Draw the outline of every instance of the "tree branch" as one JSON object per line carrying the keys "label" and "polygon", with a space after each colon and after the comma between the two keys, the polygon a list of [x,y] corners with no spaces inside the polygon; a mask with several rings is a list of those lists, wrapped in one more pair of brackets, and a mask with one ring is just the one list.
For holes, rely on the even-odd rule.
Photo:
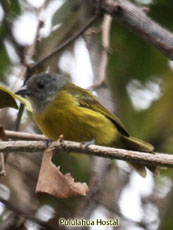
{"label": "tree branch", "polygon": [[43,135],[37,134],[33,134],[22,132],[17,132],[9,130],[5,130],[5,135],[9,138],[13,139],[28,140],[38,140],[36,141],[41,140],[47,140],[45,136]]}
{"label": "tree branch", "polygon": [[96,19],[98,16],[100,8],[100,0],[99,0],[97,4],[95,12],[91,18],[87,21],[85,25],[76,32],[68,39],[65,41],[60,45],[53,51],[49,53],[46,57],[44,57],[36,63],[30,68],[30,75],[32,75],[32,73],[38,69],[47,61],[65,48],[69,45],[76,39],[84,33],[92,24]]}
{"label": "tree branch", "polygon": [[6,176],[5,163],[4,156],[2,152],[0,152],[1,163],[1,167],[0,176]]}
{"label": "tree branch", "polygon": [[106,15],[105,13],[103,20],[101,33],[102,45],[102,50],[100,60],[100,64],[98,76],[99,74],[99,76],[96,84],[90,87],[91,90],[94,90],[106,85],[107,70],[108,60],[108,55],[110,52],[110,32],[111,28],[112,18],[110,15]]}
{"label": "tree branch", "polygon": [[134,32],[148,42],[159,50],[166,56],[170,59],[173,60],[173,34],[158,24],[148,17],[141,7],[137,7],[132,3],[127,0],[103,0],[102,3],[102,9],[103,9],[105,13],[112,15],[113,18],[119,23],[123,25],[129,29],[130,30]]}
{"label": "tree branch", "polygon": [[[87,148],[84,148],[81,143],[74,142],[70,141],[60,141],[62,142],[56,141],[58,142],[53,142],[53,144],[54,150],[61,151],[69,152],[84,153],[89,155],[107,158],[114,159],[119,159],[128,161],[132,161],[140,164],[151,165],[164,166],[169,167],[173,167],[173,155],[160,153],[153,154],[149,153],[142,152],[132,151],[127,150],[101,146],[95,145],[91,145]],[[46,147],[45,141],[10,141],[6,142],[1,142],[0,148],[0,152],[6,153],[11,152],[15,153],[30,152],[38,152],[43,151],[47,148]]]}

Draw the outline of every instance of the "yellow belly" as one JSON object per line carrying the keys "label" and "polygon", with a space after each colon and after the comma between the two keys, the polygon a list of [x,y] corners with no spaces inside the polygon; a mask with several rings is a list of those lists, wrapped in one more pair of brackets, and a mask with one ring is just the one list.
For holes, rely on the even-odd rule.
{"label": "yellow belly", "polygon": [[80,107],[76,101],[74,101],[74,97],[70,95],[61,95],[62,101],[60,98],[52,103],[48,105],[48,106],[38,113],[34,114],[34,118],[37,124],[41,130],[48,138],[53,140],[57,140],[62,133],[64,137],[64,139],[74,141],[90,141],[94,138],[96,144],[103,145],[109,145],[119,139],[119,135],[115,127],[111,121],[102,114],[86,108]]}

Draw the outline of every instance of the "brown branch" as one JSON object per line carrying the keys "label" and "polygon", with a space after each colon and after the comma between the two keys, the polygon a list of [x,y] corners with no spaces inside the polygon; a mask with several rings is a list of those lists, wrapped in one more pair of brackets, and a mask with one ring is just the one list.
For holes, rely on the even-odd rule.
{"label": "brown branch", "polygon": [[[91,145],[87,148],[84,148],[81,144],[81,143],[69,141],[65,141],[61,142],[57,141],[58,142],[54,142],[54,144],[55,150],[59,150],[69,152],[84,153],[89,155],[107,158],[114,159],[119,159],[127,161],[132,161],[141,164],[150,165],[154,165],[168,167],[172,168],[173,166],[173,155],[161,153],[152,154],[143,152],[131,151],[127,150],[101,146],[95,145]],[[9,152],[13,153],[32,152],[38,152],[43,151],[47,148],[46,147],[45,141],[10,141],[6,142],[1,142],[0,148],[0,152],[3,152],[4,154]]]}
{"label": "brown branch", "polygon": [[15,130],[18,131],[19,129],[19,128],[23,114],[24,110],[24,104],[20,103],[19,112],[18,110],[17,117],[15,123]]}
{"label": "brown branch", "polygon": [[[1,167],[0,176],[6,176],[5,164],[8,158],[9,153],[6,154],[4,158],[4,154],[2,153],[0,153],[1,159]],[[3,127],[3,126],[0,125],[0,139],[3,141],[8,141],[8,138]]]}
{"label": "brown branch", "polygon": [[170,32],[148,17],[142,8],[136,6],[132,3],[127,0],[103,0],[102,3],[102,9],[103,9],[105,13],[112,15],[113,18],[119,23],[123,25],[135,33],[155,47],[159,50],[166,56],[170,59],[173,60],[173,33]]}
{"label": "brown branch", "polygon": [[102,43],[102,49],[100,61],[99,72],[99,76],[96,84],[91,87],[89,88],[93,90],[94,90],[99,88],[105,85],[106,83],[107,72],[108,56],[110,49],[109,44],[110,46],[110,33],[112,18],[110,15],[104,15],[102,26],[102,31],[101,29],[102,37],[101,35]]}
{"label": "brown branch", "polygon": [[18,132],[7,130],[5,130],[5,133],[8,138],[18,140],[16,139],[21,140],[38,140],[36,141],[41,140],[47,140],[45,136],[43,135],[37,134],[33,134],[22,132]]}
{"label": "brown branch", "polygon": [[1,167],[0,176],[6,176],[5,164],[4,155],[1,151],[0,153],[1,163]]}
{"label": "brown branch", "polygon": [[108,15],[104,15],[104,17],[102,27],[102,46],[103,48],[101,56],[101,60],[99,72],[99,79],[97,79],[101,82],[105,82],[106,80],[106,75],[108,60],[108,54],[110,47],[109,48],[110,42],[110,32],[112,19],[113,18]]}

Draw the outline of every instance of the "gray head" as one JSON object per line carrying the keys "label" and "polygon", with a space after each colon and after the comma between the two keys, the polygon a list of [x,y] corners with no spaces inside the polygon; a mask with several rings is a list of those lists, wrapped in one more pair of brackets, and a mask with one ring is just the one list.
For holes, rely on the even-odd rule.
{"label": "gray head", "polygon": [[63,88],[67,82],[65,76],[58,74],[53,74],[43,73],[41,74],[32,76],[26,83],[24,87],[23,87],[18,91],[15,93],[17,94],[28,97],[30,101],[34,112],[36,112],[42,109],[56,96],[59,91],[59,90]]}

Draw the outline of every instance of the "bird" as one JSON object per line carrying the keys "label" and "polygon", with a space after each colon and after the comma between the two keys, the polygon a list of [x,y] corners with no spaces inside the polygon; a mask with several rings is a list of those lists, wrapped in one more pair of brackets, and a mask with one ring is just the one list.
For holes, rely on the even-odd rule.
{"label": "bird", "polygon": [[[32,76],[28,79],[23,87],[15,93],[27,97],[31,104],[33,111],[33,117],[38,127],[47,138],[51,140],[57,140],[61,134],[64,138],[64,139],[72,141],[83,142],[89,143],[94,141],[95,144],[99,145],[125,149],[154,154],[154,147],[150,144],[134,137],[130,136],[128,132],[118,117],[114,114],[105,108],[91,92],[67,81],[66,77],[62,74],[50,73],[41,73]],[[142,177],[146,177],[146,167],[155,174],[156,171],[156,166],[146,166],[132,162],[128,162]]]}

